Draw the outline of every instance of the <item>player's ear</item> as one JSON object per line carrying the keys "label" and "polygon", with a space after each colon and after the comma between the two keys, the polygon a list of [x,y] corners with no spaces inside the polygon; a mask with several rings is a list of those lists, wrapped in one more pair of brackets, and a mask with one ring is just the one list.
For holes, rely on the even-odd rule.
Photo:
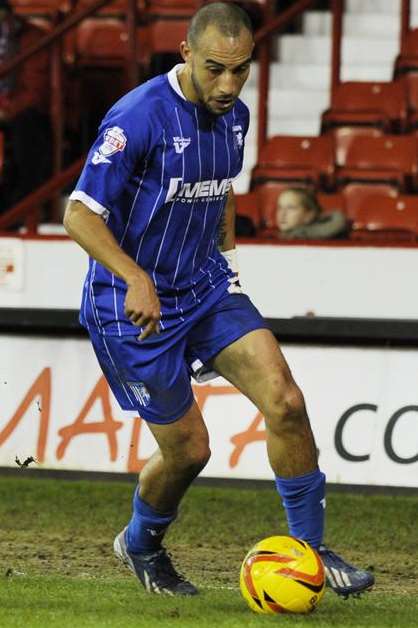
{"label": "player's ear", "polygon": [[186,63],[191,60],[191,50],[190,46],[187,41],[182,41],[180,44],[180,53],[182,57],[185,62]]}

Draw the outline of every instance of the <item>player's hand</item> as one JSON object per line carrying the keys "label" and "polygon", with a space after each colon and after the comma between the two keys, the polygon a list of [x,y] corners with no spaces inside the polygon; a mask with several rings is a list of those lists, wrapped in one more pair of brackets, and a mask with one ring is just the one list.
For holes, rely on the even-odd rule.
{"label": "player's hand", "polygon": [[140,341],[155,333],[159,333],[160,310],[161,308],[159,299],[156,293],[155,286],[147,273],[141,271],[134,278],[127,282],[128,288],[125,300],[124,307],[125,313],[132,323],[139,327],[143,327],[143,332],[137,337]]}

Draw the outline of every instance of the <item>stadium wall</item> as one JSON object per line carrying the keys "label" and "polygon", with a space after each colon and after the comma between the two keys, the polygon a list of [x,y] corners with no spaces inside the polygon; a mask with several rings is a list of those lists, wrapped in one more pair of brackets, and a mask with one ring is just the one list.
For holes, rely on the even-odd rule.
{"label": "stadium wall", "polygon": [[[0,371],[0,467],[14,467],[16,455],[20,461],[32,456],[46,469],[116,472],[138,472],[154,448],[153,440],[145,424],[133,413],[120,410],[100,372],[88,340],[84,338],[58,337],[1,334],[0,339],[1,362]],[[418,487],[418,401],[416,391],[417,359],[415,350],[297,345],[284,344],[283,349],[297,381],[303,389],[319,447],[321,464],[330,482],[347,484]],[[211,437],[212,458],[202,475],[207,477],[261,479],[271,479],[265,449],[265,434],[262,418],[252,403],[220,377],[211,383],[194,387],[194,392],[205,417]]]}
{"label": "stadium wall", "polygon": [[[330,482],[339,484],[406,487],[418,487],[418,400],[416,391],[418,322],[405,320],[417,311],[416,294],[411,290],[414,249],[345,249],[336,252],[334,247],[240,245],[243,284],[272,324],[296,379],[304,392],[319,447],[321,464]],[[155,446],[145,424],[132,413],[121,412],[100,372],[88,340],[77,325],[75,311],[66,311],[77,306],[87,258],[68,240],[37,241],[14,238],[1,241],[2,284],[0,294],[0,467],[16,467],[15,456],[21,461],[33,455],[41,468],[98,472],[130,473],[139,471]],[[204,414],[211,436],[212,458],[202,476],[222,478],[271,479],[265,451],[265,435],[261,416],[250,402],[221,378],[210,384],[195,387],[195,393]],[[361,318],[288,318],[285,313],[302,314],[312,311],[331,317],[336,314]],[[384,321],[389,312],[397,321]],[[33,307],[54,308],[37,311]],[[368,314],[376,319],[363,320]]]}
{"label": "stadium wall", "polygon": [[[395,319],[414,319],[418,311],[418,293],[410,288],[415,285],[416,247],[364,247],[345,245],[306,245],[244,244],[240,243],[238,248],[241,279],[245,290],[267,318],[284,318],[313,314],[317,316]],[[82,282],[87,268],[87,257],[75,243],[67,239],[38,239],[0,238],[0,307],[79,308]]]}

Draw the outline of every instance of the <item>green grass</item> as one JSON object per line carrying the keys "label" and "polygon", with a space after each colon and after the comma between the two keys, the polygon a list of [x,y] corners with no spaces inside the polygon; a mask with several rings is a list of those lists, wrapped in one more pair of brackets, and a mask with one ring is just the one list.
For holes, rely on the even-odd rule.
{"label": "green grass", "polygon": [[181,570],[202,589],[201,595],[192,599],[174,599],[147,595],[128,572],[113,559],[112,539],[129,518],[132,487],[124,483],[58,481],[27,478],[22,472],[22,478],[0,478],[0,628],[93,627],[211,627],[266,626],[276,622],[295,627],[311,625],[326,628],[341,626],[391,628],[416,627],[418,623],[418,530],[417,525],[418,497],[329,493],[327,539],[330,545],[350,560],[374,569],[377,583],[374,591],[357,600],[343,601],[329,591],[316,612],[309,616],[258,616],[248,610],[238,591],[238,573],[241,560],[253,543],[266,536],[286,532],[283,512],[274,490],[226,488],[193,487],[184,500],[179,518],[168,534],[166,542]]}

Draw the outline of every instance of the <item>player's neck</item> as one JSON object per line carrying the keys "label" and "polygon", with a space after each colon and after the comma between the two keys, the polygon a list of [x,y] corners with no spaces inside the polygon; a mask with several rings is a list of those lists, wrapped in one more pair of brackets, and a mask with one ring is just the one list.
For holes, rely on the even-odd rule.
{"label": "player's neck", "polygon": [[177,76],[180,88],[182,91],[185,98],[189,101],[195,103],[199,103],[199,98],[194,88],[190,73],[186,64],[178,73]]}

